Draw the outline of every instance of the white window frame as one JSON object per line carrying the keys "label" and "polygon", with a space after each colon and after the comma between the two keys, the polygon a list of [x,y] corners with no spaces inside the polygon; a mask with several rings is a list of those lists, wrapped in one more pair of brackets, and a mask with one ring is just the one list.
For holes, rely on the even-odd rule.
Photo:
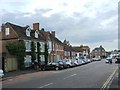
{"label": "white window frame", "polygon": [[26,29],[26,36],[30,37],[30,35],[31,31],[29,27]]}
{"label": "white window frame", "polygon": [[[30,40],[26,40],[25,43],[26,48],[26,52],[32,51],[31,50],[31,41]],[[29,44],[29,49],[27,46],[27,41]]]}
{"label": "white window frame", "polygon": [[10,28],[5,28],[5,33],[6,35],[10,35]]}
{"label": "white window frame", "polygon": [[65,51],[65,56],[67,56],[67,51]]}
{"label": "white window frame", "polygon": [[[25,62],[25,67],[30,67],[32,62],[31,61],[31,56],[29,55],[27,55],[23,58],[25,59],[24,64]],[[27,60],[27,58],[28,58],[28,59]]]}
{"label": "white window frame", "polygon": [[35,52],[37,52],[37,42],[34,42],[35,46]]}
{"label": "white window frame", "polygon": [[41,52],[45,52],[45,43],[44,42],[40,42],[41,48]]}
{"label": "white window frame", "polygon": [[45,59],[44,55],[40,55],[41,59],[41,61],[45,61]]}
{"label": "white window frame", "polygon": [[36,29],[35,34],[35,38],[38,38],[38,31]]}

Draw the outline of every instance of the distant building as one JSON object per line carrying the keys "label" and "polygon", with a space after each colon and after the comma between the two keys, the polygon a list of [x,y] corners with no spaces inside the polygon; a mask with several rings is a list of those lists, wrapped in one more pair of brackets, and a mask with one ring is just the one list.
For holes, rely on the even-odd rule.
{"label": "distant building", "polygon": [[98,58],[102,58],[106,56],[106,52],[104,48],[101,46],[99,47],[97,47],[92,50],[91,55],[92,58],[97,57]]}
{"label": "distant building", "polygon": [[85,46],[82,45],[78,46],[73,46],[74,50],[75,48],[76,53],[76,57],[77,59],[86,58],[90,58],[90,50],[89,46]]}
{"label": "distant building", "polygon": [[77,59],[75,58],[76,56],[76,52],[73,48],[73,47],[68,45],[64,45],[64,59]]}
{"label": "distant building", "polygon": [[112,51],[110,56],[113,57],[118,57],[119,53],[118,50],[113,50],[115,51]]}

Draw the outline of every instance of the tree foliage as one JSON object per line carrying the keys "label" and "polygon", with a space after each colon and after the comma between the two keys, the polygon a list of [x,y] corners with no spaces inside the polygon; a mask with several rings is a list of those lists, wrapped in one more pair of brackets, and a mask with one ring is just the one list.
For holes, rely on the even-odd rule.
{"label": "tree foliage", "polygon": [[67,41],[66,38],[63,42],[64,46],[65,45],[71,46],[69,41]]}
{"label": "tree foliage", "polygon": [[45,65],[47,65],[48,61],[48,47],[46,43],[45,45]]}
{"label": "tree foliage", "polygon": [[25,44],[23,40],[19,40],[15,41],[12,41],[14,42],[9,41],[6,43],[6,47],[8,51],[11,55],[15,55],[18,61],[18,67],[20,68],[24,67],[24,61],[25,51],[26,49]]}
{"label": "tree foliage", "polygon": [[36,58],[35,51],[35,47],[36,49],[35,44],[32,40],[31,45],[31,58],[32,62],[34,62]]}
{"label": "tree foliage", "polygon": [[40,64],[41,60],[40,56],[41,54],[41,46],[39,42],[37,42],[37,52],[38,56],[37,54],[38,63]]}

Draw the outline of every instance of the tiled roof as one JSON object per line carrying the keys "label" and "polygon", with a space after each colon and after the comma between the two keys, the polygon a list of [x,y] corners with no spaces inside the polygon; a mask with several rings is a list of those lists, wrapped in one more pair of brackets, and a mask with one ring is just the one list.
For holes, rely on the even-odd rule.
{"label": "tiled roof", "polygon": [[41,32],[39,30],[39,35],[38,33],[39,38],[35,38],[35,30],[31,30],[30,37],[26,36],[26,30],[28,27],[29,26],[24,27],[20,26],[10,23],[5,23],[11,26],[16,32],[18,35],[19,39],[28,39],[29,40],[34,39],[42,41],[45,41],[45,39]]}
{"label": "tiled roof", "polygon": [[74,46],[73,48],[78,52],[83,52],[81,51],[88,49],[86,50],[90,49],[89,46],[85,46],[81,45],[82,46]]}
{"label": "tiled roof", "polygon": [[8,22],[6,24],[10,25],[15,31],[18,35],[19,39],[29,39],[29,37],[26,37],[25,30],[26,32],[27,27],[22,27]]}
{"label": "tiled roof", "polygon": [[64,50],[67,51],[74,51],[73,47],[72,46],[64,45]]}
{"label": "tiled roof", "polygon": [[98,50],[104,50],[105,52],[105,50],[101,45],[100,47],[94,48],[93,51]]}
{"label": "tiled roof", "polygon": [[60,44],[63,45],[63,43],[57,38],[50,33],[49,34],[51,40]]}
{"label": "tiled roof", "polygon": [[43,38],[47,40],[46,41],[49,39],[52,41],[60,44],[63,45],[63,44],[59,39],[54,36],[49,32],[47,32],[43,29],[41,29],[40,33],[41,31],[41,34],[45,37]]}
{"label": "tiled roof", "polygon": [[46,41],[45,37],[42,35],[41,31],[38,31],[39,35],[38,33],[38,38],[35,38],[35,30],[31,30],[31,38],[35,40],[42,41]]}
{"label": "tiled roof", "polygon": [[75,51],[80,52],[82,52],[82,49],[79,47],[73,47]]}

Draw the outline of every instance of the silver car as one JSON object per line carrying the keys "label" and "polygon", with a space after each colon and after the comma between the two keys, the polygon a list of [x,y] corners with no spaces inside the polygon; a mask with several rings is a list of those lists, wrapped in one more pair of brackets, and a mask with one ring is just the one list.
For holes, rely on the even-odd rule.
{"label": "silver car", "polygon": [[4,76],[3,70],[1,68],[0,71],[0,78]]}
{"label": "silver car", "polygon": [[74,61],[70,59],[65,59],[66,63],[69,69],[69,67],[71,67],[75,66]]}

